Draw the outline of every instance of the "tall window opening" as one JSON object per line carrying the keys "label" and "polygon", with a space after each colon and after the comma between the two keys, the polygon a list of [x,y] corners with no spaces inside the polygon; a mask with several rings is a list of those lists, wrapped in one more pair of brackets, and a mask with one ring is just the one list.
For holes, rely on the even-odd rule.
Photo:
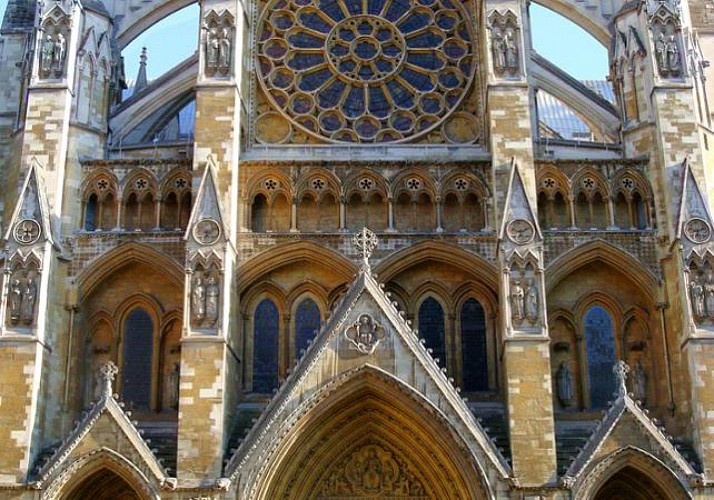
{"label": "tall window opening", "polygon": [[445,368],[446,364],[445,333],[445,319],[443,309],[437,300],[431,296],[423,301],[419,309],[418,319],[418,323],[420,334],[426,341],[426,347],[432,349],[432,356],[439,359],[439,365]]}
{"label": "tall window opening", "polygon": [[612,398],[616,388],[616,382],[613,369],[616,359],[614,331],[614,323],[611,315],[601,306],[593,306],[587,312],[584,318],[584,323],[587,365],[588,365],[588,384],[590,391],[590,402],[592,408],[604,408]]}
{"label": "tall window opening", "polygon": [[463,382],[462,386],[465,391],[488,391],[488,365],[486,335],[486,323],[484,310],[481,304],[471,297],[462,306],[460,315],[461,329],[462,357]]}
{"label": "tall window opening", "polygon": [[302,350],[307,349],[309,342],[313,340],[317,334],[320,328],[320,312],[318,307],[312,299],[307,298],[300,302],[295,313],[295,355],[296,359],[300,357]]}
{"label": "tall window opening", "polygon": [[127,315],[124,322],[124,342],[122,364],[122,400],[131,408],[147,410],[151,407],[152,370],[154,328],[153,320],[144,308],[136,308]]}
{"label": "tall window opening", "polygon": [[278,347],[279,325],[279,314],[276,305],[269,299],[265,299],[258,304],[255,311],[254,318],[253,357],[253,392],[268,393],[278,386]]}

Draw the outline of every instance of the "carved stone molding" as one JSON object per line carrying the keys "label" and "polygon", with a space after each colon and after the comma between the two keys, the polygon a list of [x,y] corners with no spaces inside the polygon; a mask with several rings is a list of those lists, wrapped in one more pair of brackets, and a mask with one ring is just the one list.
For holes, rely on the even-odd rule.
{"label": "carved stone molding", "polygon": [[372,354],[384,337],[385,333],[383,327],[368,314],[362,314],[357,321],[348,327],[344,333],[345,337],[351,344],[355,348],[362,354]]}

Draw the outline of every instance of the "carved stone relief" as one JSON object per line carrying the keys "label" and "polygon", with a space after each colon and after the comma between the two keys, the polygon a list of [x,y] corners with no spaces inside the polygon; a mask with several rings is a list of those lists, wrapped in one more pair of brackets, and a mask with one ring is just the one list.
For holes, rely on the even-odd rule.
{"label": "carved stone relief", "polygon": [[514,243],[521,245],[530,243],[535,238],[535,230],[532,223],[524,219],[514,219],[509,222],[506,229],[507,237]]}
{"label": "carved stone relief", "polygon": [[694,217],[688,220],[684,227],[684,235],[693,243],[698,244],[705,243],[711,239],[711,229],[708,223],[703,219]]}
{"label": "carved stone relief", "polygon": [[205,269],[201,266],[197,266],[193,274],[191,282],[190,300],[191,312],[191,325],[198,328],[205,327],[213,327],[217,324],[220,313],[220,305],[221,279],[220,272],[213,264]]}
{"label": "carved stone relief", "polygon": [[70,34],[71,21],[61,8],[55,7],[49,11],[43,21],[40,29],[39,52],[39,77],[45,79],[59,79],[65,76],[68,45]]}
{"label": "carved stone relief", "polygon": [[220,238],[221,230],[219,223],[212,219],[202,219],[194,226],[193,233],[194,240],[203,245],[212,245]]}
{"label": "carved stone relief", "polygon": [[319,488],[318,500],[332,500],[340,498],[396,498],[414,500],[428,498],[426,490],[420,480],[410,471],[408,467],[391,452],[379,444],[371,443],[361,447],[337,463]]}
{"label": "carved stone relief", "polygon": [[534,326],[538,324],[540,317],[540,305],[539,278],[535,272],[535,267],[531,262],[524,265],[520,265],[514,264],[511,268],[508,291],[512,322],[515,326],[524,325]]}
{"label": "carved stone relief", "polygon": [[36,220],[30,219],[25,219],[17,222],[13,231],[13,236],[16,242],[22,245],[30,245],[38,241],[41,235],[41,226]]}
{"label": "carved stone relief", "polygon": [[211,11],[206,15],[203,28],[205,32],[204,51],[204,71],[207,76],[212,77],[224,77],[231,75],[234,43],[234,18],[229,12],[225,11],[219,16],[215,11]]}
{"label": "carved stone relief", "polygon": [[345,337],[361,354],[372,354],[385,335],[384,328],[368,314],[362,314],[357,321],[348,327],[345,331]]}
{"label": "carved stone relief", "polygon": [[556,386],[558,399],[563,407],[566,408],[572,407],[575,401],[575,396],[572,373],[568,367],[567,362],[562,361],[556,375]]}
{"label": "carved stone relief", "polygon": [[35,309],[38,293],[38,272],[37,267],[33,264],[26,266],[16,266],[14,270],[9,274],[8,286],[7,309],[7,323],[12,326],[32,326],[35,321]]}
{"label": "carved stone relief", "polygon": [[654,56],[656,60],[656,66],[660,76],[666,78],[675,78],[683,76],[683,67],[681,55],[681,38],[678,14],[663,2],[662,2],[650,19],[650,24],[654,46]]}
{"label": "carved stone relief", "polygon": [[519,25],[517,17],[513,12],[509,11],[502,13],[494,10],[489,17],[489,21],[491,33],[491,45],[493,72],[500,76],[512,77],[520,75],[519,35]]}

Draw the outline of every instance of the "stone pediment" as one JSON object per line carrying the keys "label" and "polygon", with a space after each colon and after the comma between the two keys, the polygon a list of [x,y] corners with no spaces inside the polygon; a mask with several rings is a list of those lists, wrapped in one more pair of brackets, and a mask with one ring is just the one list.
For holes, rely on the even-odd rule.
{"label": "stone pediment", "polygon": [[523,178],[516,162],[512,160],[510,180],[499,235],[499,239],[506,250],[531,246],[542,241],[542,235],[535,212],[526,191]]}
{"label": "stone pediment", "polygon": [[226,475],[242,489],[236,493],[242,498],[256,498],[255,486],[281,444],[281,438],[289,435],[302,420],[336,395],[345,393],[352,380],[360,379],[362,386],[386,386],[396,394],[407,395],[436,419],[440,419],[456,438],[460,446],[476,465],[488,485],[483,489],[494,491],[494,482],[507,480],[510,467],[476,420],[450,379],[433,358],[397,308],[365,264],[342,301],[327,321],[313,342],[240,445],[226,468]]}
{"label": "stone pediment", "polygon": [[216,166],[213,156],[209,156],[207,161],[186,231],[185,238],[188,242],[202,246],[209,246],[226,241],[228,234],[223,214],[216,176]]}
{"label": "stone pediment", "polygon": [[672,443],[661,427],[649,417],[645,409],[627,393],[625,382],[626,374],[630,369],[621,361],[617,366],[616,374],[620,380],[616,399],[608,409],[583,448],[568,468],[561,480],[567,486],[573,486],[573,491],[577,491],[587,482],[592,480],[596,469],[606,469],[608,464],[619,455],[625,452],[638,454],[655,463],[663,464],[677,476],[683,487],[698,477],[693,467]]}
{"label": "stone pediment", "polygon": [[703,245],[708,246],[712,240],[712,228],[713,222],[707,200],[693,173],[690,164],[686,161],[684,163],[682,185],[676,230],[676,237],[684,244],[687,255],[693,247]]}
{"label": "stone pediment", "polygon": [[54,244],[55,240],[53,234],[50,213],[50,209],[41,173],[41,166],[34,157],[27,172],[11,221],[5,233],[5,238],[15,249],[19,246],[28,247],[45,241],[49,241]]}
{"label": "stone pediment", "polygon": [[85,467],[99,460],[120,469],[130,476],[134,476],[136,485],[143,488],[147,498],[158,498],[158,489],[173,489],[176,483],[175,479],[167,477],[165,470],[150,449],[129,417],[129,413],[124,411],[120,402],[116,400],[109,387],[78,423],[70,434],[43,464],[39,464],[34,485],[44,490],[43,497],[54,498],[68,482]]}

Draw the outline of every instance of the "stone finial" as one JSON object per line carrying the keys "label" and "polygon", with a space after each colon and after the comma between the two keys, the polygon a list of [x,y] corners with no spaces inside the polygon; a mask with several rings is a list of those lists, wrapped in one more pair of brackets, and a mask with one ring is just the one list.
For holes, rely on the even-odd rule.
{"label": "stone finial", "polygon": [[118,372],[117,366],[113,362],[109,361],[101,366],[98,371],[98,376],[100,380],[102,388],[102,398],[111,398],[113,393],[113,382]]}
{"label": "stone finial", "polygon": [[370,271],[369,259],[372,253],[378,244],[378,239],[374,232],[365,227],[360,231],[354,235],[352,242],[356,249],[361,253],[363,261],[362,265],[362,269],[366,271]]}
{"label": "stone finial", "polygon": [[627,389],[626,384],[628,373],[630,372],[630,368],[628,366],[624,361],[620,360],[613,365],[613,372],[615,375],[617,382],[617,391],[615,394],[616,396],[621,397],[627,394]]}

